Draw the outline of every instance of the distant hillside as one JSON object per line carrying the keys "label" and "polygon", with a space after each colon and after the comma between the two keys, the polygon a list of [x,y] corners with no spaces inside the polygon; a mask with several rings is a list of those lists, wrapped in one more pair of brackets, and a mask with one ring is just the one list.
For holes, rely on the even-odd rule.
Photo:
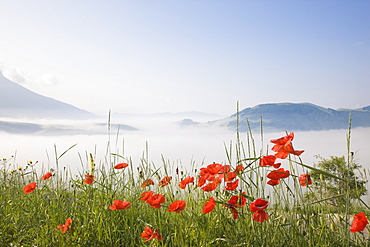
{"label": "distant hillside", "polygon": [[[260,119],[262,118],[263,131],[300,131],[319,130],[342,129],[348,128],[349,115],[352,115],[352,128],[361,127],[370,127],[370,106],[367,106],[360,109],[342,109],[336,110],[328,108],[324,108],[310,103],[279,103],[275,104],[262,104],[251,108],[247,108],[239,112],[239,129],[242,133],[248,130],[246,119],[248,120],[252,129],[260,129]],[[209,122],[209,124],[214,124],[228,127],[230,129],[235,129],[236,123],[236,114],[221,120]]]}
{"label": "distant hillside", "polygon": [[86,119],[95,118],[96,115],[68,104],[37,94],[7,79],[0,73],[0,117],[23,118],[30,118],[37,119],[35,118],[62,119]]}

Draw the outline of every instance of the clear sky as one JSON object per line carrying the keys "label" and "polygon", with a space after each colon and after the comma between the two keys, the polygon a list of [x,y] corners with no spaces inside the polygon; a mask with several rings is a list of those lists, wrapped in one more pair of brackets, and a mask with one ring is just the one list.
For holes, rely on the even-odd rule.
{"label": "clear sky", "polygon": [[331,108],[355,108],[370,105],[370,1],[324,0],[301,1],[297,0],[262,1],[250,0],[192,0],[182,1],[172,0],[140,1],[82,1],[0,0],[0,68],[6,77],[40,94],[54,98],[98,114],[105,114],[110,109],[114,112],[143,113],[197,111],[232,115],[236,109],[236,101],[243,108],[263,103],[288,102],[308,102]]}

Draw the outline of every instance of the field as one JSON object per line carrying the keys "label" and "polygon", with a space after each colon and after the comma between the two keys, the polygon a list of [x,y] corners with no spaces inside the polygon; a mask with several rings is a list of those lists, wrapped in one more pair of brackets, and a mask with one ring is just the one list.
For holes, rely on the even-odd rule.
{"label": "field", "polygon": [[[294,134],[288,134],[271,141],[272,150],[263,154],[255,150],[253,136],[251,132],[245,141],[239,140],[224,149],[229,164],[203,164],[199,168],[190,163],[179,167],[164,159],[161,164],[153,164],[144,156],[139,162],[115,153],[109,153],[103,163],[95,164],[93,154],[81,159],[81,164],[91,167],[80,174],[73,174],[67,169],[62,168],[63,157],[72,147],[56,156],[55,169],[45,168],[41,171],[36,169],[38,163],[30,161],[23,167],[15,167],[11,159],[3,159],[1,163],[0,184],[0,232],[1,246],[266,246],[369,246],[369,238],[366,215],[370,215],[369,206],[361,200],[352,200],[349,188],[346,193],[324,198],[311,187],[315,181],[308,176],[312,171],[342,181],[344,185],[351,182],[306,164],[299,158],[305,147],[295,150],[292,145]],[[343,198],[346,203],[337,207],[331,206],[330,201],[339,197]],[[309,198],[305,196],[306,192],[312,192],[315,196]]]}

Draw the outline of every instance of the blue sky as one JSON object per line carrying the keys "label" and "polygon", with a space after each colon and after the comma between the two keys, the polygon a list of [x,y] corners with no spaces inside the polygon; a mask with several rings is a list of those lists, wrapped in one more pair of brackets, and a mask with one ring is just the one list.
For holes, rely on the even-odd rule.
{"label": "blue sky", "polygon": [[72,1],[2,0],[0,4],[0,70],[10,79],[36,92],[99,114],[107,113],[110,108],[114,112],[137,112],[142,113],[199,111],[229,115],[234,114],[238,100],[242,109],[263,103],[286,102],[308,102],[331,108],[355,108],[370,105],[370,1],[343,1],[339,0],[301,1],[204,0],[190,1]]}

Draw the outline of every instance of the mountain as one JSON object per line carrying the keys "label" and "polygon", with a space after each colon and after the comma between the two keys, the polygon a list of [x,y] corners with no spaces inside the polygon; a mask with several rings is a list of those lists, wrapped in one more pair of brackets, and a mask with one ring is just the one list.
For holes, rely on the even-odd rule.
{"label": "mountain", "polygon": [[[367,106],[360,109],[341,109],[335,110],[330,108],[326,108],[309,103],[277,103],[275,104],[263,104],[255,106],[251,108],[247,108],[239,112],[239,131],[243,132],[248,131],[248,125],[246,120],[248,119],[251,129],[260,129],[260,120],[262,120],[263,131],[302,131],[319,130],[342,129],[348,128],[349,118],[350,114],[352,116],[352,120],[351,124],[352,128],[361,127],[370,127],[370,106]],[[237,114],[234,114],[227,118],[210,122],[207,123],[226,127],[232,130],[236,130],[236,122]]]}
{"label": "mountain", "polygon": [[96,118],[97,116],[92,113],[54,99],[37,94],[7,79],[0,73],[0,117],[19,118],[30,118],[35,119],[39,118],[54,119],[85,119]]}

